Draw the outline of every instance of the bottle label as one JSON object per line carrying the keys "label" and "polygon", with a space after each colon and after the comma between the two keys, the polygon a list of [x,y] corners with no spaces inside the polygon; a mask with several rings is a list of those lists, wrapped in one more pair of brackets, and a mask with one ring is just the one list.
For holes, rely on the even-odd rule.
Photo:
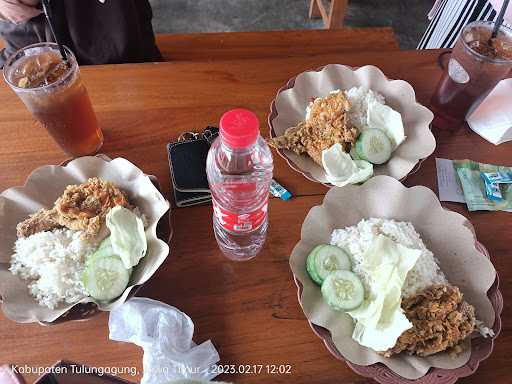
{"label": "bottle label", "polygon": [[232,232],[239,233],[249,232],[258,228],[264,221],[266,217],[268,208],[268,198],[256,209],[252,212],[241,214],[234,213],[221,207],[213,197],[212,199],[214,215],[218,223],[225,229]]}

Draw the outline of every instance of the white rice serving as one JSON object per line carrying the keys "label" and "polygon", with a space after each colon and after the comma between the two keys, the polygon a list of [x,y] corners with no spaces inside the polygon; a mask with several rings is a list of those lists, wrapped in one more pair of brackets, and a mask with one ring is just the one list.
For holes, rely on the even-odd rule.
{"label": "white rice serving", "polygon": [[348,112],[349,122],[361,131],[371,128],[367,125],[368,106],[375,102],[385,105],[385,98],[381,94],[364,87],[353,87],[348,90],[345,93],[351,105],[350,111]]}
{"label": "white rice serving", "polygon": [[84,269],[87,258],[95,251],[97,244],[80,239],[81,231],[75,231],[67,229],[58,229],[53,231],[40,232],[25,238],[21,238],[16,241],[14,249],[15,253],[12,257],[10,271],[21,278],[29,281],[28,288],[31,295],[35,297],[39,304],[53,309],[63,302],[71,304],[76,302],[87,296],[85,289],[81,281],[81,275]]}
{"label": "white rice serving", "polygon": [[[359,87],[353,87],[345,91],[345,94],[351,105],[351,107],[348,113],[349,122],[361,131],[371,128],[368,124],[368,107],[373,103],[377,103],[385,105],[385,97],[379,93],[365,87],[361,86]],[[305,118],[308,119],[310,114],[313,103],[313,101],[308,104],[306,108],[306,113]],[[335,94],[342,91],[338,88],[337,90],[331,91],[330,94]],[[315,101],[319,99],[321,98],[316,98]]]}
{"label": "white rice serving", "polygon": [[412,270],[408,273],[402,289],[402,297],[409,297],[422,290],[434,284],[447,284],[447,280],[443,273],[440,269],[437,261],[432,252],[427,249],[419,235],[410,222],[400,222],[392,220],[373,218],[368,219],[364,219],[356,225],[341,229],[337,229],[332,232],[331,239],[331,244],[340,247],[350,256],[353,266],[353,271],[361,278],[366,291],[372,293],[372,277],[364,272],[360,267],[364,259],[364,255],[371,246],[377,235],[381,234],[386,236],[398,243],[407,247],[421,250],[422,253]]}

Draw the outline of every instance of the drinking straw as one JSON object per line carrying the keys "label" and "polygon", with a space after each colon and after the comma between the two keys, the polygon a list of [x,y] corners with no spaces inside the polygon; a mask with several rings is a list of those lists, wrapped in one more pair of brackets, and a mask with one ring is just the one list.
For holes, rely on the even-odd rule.
{"label": "drinking straw", "polygon": [[502,24],[504,20],[504,15],[508,6],[510,0],[504,0],[498,16],[495,22],[495,25],[492,33],[491,38],[492,39],[496,38],[500,27]]}
{"label": "drinking straw", "polygon": [[57,38],[53,22],[53,17],[51,9],[48,0],[42,0],[43,10],[48,22],[50,29],[52,35],[58,46],[61,55],[63,60],[70,69],[71,66],[68,60],[67,54],[62,44]]}

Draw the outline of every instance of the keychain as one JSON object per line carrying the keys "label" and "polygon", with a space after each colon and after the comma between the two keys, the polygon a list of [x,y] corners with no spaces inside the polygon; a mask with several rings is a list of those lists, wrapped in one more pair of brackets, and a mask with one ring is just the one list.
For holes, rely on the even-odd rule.
{"label": "keychain", "polygon": [[192,141],[197,140],[203,139],[211,145],[218,135],[218,128],[209,126],[201,133],[195,132],[190,132],[192,131],[182,133],[179,137],[178,142]]}

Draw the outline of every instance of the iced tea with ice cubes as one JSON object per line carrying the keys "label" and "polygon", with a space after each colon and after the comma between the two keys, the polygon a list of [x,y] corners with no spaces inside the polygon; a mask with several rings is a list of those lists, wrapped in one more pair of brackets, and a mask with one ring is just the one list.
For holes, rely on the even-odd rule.
{"label": "iced tea with ice cubes", "polygon": [[471,113],[473,108],[491,91],[498,82],[509,75],[512,68],[512,29],[502,25],[496,38],[491,39],[494,23],[487,21],[477,21],[469,24],[464,28],[455,46],[431,101],[431,108],[436,116],[432,124],[439,129],[456,129],[462,125],[467,115]]}
{"label": "iced tea with ice cubes", "polygon": [[81,80],[78,65],[74,56],[70,50],[66,48],[69,65],[63,61],[56,43],[40,43],[25,47],[14,54],[7,62],[4,68],[4,78],[34,116],[68,155],[75,157],[93,154],[99,150],[103,143],[103,136],[93,109],[86,89]]}

